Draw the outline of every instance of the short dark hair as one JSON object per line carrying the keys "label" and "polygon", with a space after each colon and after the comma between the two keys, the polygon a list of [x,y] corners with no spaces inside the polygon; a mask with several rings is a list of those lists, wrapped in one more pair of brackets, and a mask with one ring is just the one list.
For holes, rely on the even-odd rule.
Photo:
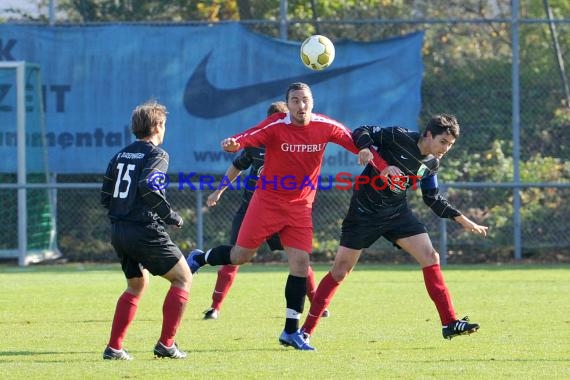
{"label": "short dark hair", "polygon": [[269,116],[275,113],[283,113],[288,112],[288,108],[286,103],[282,101],[276,101],[278,102],[271,103],[267,111],[267,116]]}
{"label": "short dark hair", "polygon": [[151,100],[137,106],[132,112],[131,119],[131,132],[139,139],[148,137],[153,135],[153,127],[165,120],[168,113],[166,107],[154,100]]}
{"label": "short dark hair", "polygon": [[424,136],[426,136],[427,132],[430,131],[433,137],[442,134],[445,132],[451,135],[455,138],[458,138],[460,133],[460,127],[458,122],[455,116],[453,115],[443,113],[439,114],[433,115],[427,124],[424,132]]}
{"label": "short dark hair", "polygon": [[286,92],[285,100],[286,102],[288,101],[288,97],[290,93],[290,92],[298,90],[307,90],[312,93],[310,88],[309,85],[306,84],[301,82],[297,82],[290,84]]}

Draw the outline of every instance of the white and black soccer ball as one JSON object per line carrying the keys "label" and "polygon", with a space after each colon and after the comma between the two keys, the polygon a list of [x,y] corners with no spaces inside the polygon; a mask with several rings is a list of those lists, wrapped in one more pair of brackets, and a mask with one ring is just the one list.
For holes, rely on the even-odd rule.
{"label": "white and black soccer ball", "polygon": [[335,48],[333,43],[327,37],[320,35],[312,35],[303,42],[300,49],[300,56],[304,65],[310,69],[315,70],[322,70],[331,65],[335,57]]}

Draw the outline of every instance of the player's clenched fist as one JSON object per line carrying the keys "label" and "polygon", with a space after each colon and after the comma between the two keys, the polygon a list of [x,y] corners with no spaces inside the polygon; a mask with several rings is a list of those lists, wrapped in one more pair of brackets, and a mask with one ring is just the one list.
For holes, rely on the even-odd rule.
{"label": "player's clenched fist", "polygon": [[236,140],[235,138],[227,138],[223,140],[222,139],[221,146],[224,151],[230,152],[234,152],[238,150],[240,146],[240,145]]}

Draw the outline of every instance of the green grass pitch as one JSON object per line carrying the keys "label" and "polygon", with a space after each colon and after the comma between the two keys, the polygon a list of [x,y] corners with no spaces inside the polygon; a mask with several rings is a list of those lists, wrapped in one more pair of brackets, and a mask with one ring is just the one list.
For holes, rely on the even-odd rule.
{"label": "green grass pitch", "polygon": [[[261,379],[291,378],[332,379],[570,379],[570,266],[530,266],[522,265],[448,266],[443,269],[459,318],[466,314],[482,326],[478,333],[448,341],[443,339],[434,305],[428,298],[419,268],[414,266],[359,265],[340,288],[330,307],[331,317],[322,320],[311,341],[317,352],[301,352],[279,346],[277,338],[283,328],[284,314],[284,285],[288,269],[282,265],[247,265],[242,267],[218,321],[202,321],[202,313],[210,304],[210,298],[215,279],[215,268],[206,267],[195,277],[186,313],[177,338],[180,347],[190,354],[186,360],[153,359],[152,349],[160,333],[162,301],[168,287],[166,280],[153,276],[148,291],[140,302],[137,316],[127,335],[125,346],[134,357],[132,362],[103,361],[102,353],[107,341],[116,300],[125,287],[125,281],[118,265],[74,265],[33,267],[0,266],[0,374],[6,379]],[[329,268],[318,264],[315,269],[318,281]]]}

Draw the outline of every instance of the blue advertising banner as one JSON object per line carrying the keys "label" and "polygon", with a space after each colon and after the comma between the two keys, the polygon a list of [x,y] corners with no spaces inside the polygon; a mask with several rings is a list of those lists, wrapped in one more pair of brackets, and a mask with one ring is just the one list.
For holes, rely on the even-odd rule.
{"label": "blue advertising banner", "polygon": [[[50,171],[60,173],[102,173],[114,153],[134,139],[129,129],[131,111],[136,105],[153,98],[167,106],[169,113],[164,147],[171,155],[171,172],[224,173],[234,156],[221,151],[219,143],[222,139],[251,127],[263,119],[270,102],[284,99],[287,86],[294,82],[305,82],[311,86],[315,102],[314,111],[333,117],[353,129],[363,124],[398,125],[416,130],[421,103],[420,93],[423,68],[421,53],[423,32],[381,41],[364,43],[340,41],[335,44],[336,54],[334,64],[322,71],[312,71],[303,66],[299,57],[300,43],[269,38],[251,32],[238,24],[207,26],[169,25],[37,26],[0,24],[0,61],[25,61],[40,64]],[[13,84],[0,82],[0,151],[3,157],[15,157],[16,143],[6,134],[13,134],[16,107]],[[358,172],[355,156],[332,144],[327,149],[322,174],[335,174],[341,171]],[[14,160],[4,160],[0,165],[0,172],[15,172]]]}

